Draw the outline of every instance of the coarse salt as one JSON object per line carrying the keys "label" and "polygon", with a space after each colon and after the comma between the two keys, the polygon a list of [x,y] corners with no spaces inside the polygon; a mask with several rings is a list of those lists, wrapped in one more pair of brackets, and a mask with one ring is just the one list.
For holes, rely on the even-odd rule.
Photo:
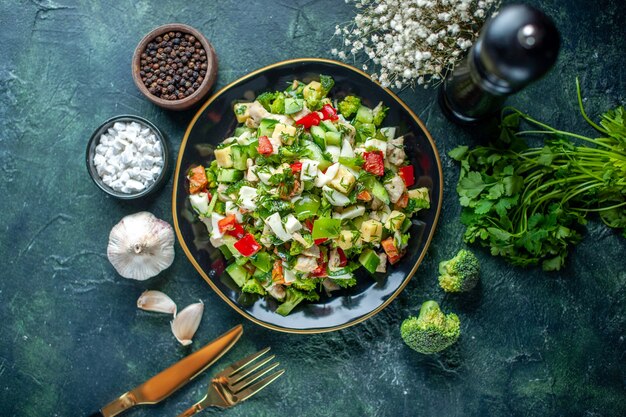
{"label": "coarse salt", "polygon": [[163,150],[161,144],[152,130],[136,122],[115,122],[113,126],[100,136],[99,143],[96,147],[93,162],[97,172],[104,184],[116,191],[130,194],[143,191],[156,181],[163,168],[164,162]]}

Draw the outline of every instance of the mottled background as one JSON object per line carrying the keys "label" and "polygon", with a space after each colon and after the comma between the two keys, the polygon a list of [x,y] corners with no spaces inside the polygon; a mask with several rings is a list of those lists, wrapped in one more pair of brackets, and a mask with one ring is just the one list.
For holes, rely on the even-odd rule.
{"label": "mottled background", "polygon": [[[0,416],[84,416],[243,319],[213,293],[178,248],[173,266],[158,277],[143,283],[120,279],[105,257],[108,230],[123,216],[144,208],[171,222],[171,183],[153,200],[136,205],[107,198],[89,179],[84,164],[85,143],[92,132],[106,118],[126,112],[149,118],[167,134],[175,150],[193,113],[171,113],[156,107],[143,98],[133,84],[130,73],[131,54],[140,37],[159,24],[178,21],[197,27],[211,40],[220,59],[218,88],[261,66],[292,57],[329,57],[334,24],[349,21],[355,10],[341,1],[173,1],[3,0],[0,5],[0,203],[0,259]],[[593,219],[583,242],[575,249],[564,271],[554,274],[513,268],[479,250],[484,271],[481,288],[467,297],[445,296],[436,284],[436,264],[460,248],[462,231],[455,191],[458,169],[445,154],[454,146],[474,140],[464,131],[443,119],[433,90],[405,91],[400,95],[426,123],[436,141],[444,163],[445,197],[439,228],[423,265],[399,298],[377,316],[360,325],[334,333],[310,336],[275,333],[245,321],[245,337],[213,370],[157,406],[138,408],[127,416],[175,415],[203,395],[209,374],[234,359],[271,344],[288,372],[281,380],[247,403],[223,413],[232,416],[626,416],[625,267],[626,241]],[[532,0],[554,18],[563,35],[563,49],[555,70],[509,102],[556,126],[591,133],[577,112],[573,78],[580,75],[589,112],[593,116],[626,100],[624,1]],[[461,316],[463,334],[458,344],[441,356],[424,356],[411,351],[399,340],[399,323],[429,297]],[[180,347],[169,331],[169,318],[136,310],[135,301],[144,289],[163,289],[181,306],[203,299],[206,305],[203,321],[191,348]]]}

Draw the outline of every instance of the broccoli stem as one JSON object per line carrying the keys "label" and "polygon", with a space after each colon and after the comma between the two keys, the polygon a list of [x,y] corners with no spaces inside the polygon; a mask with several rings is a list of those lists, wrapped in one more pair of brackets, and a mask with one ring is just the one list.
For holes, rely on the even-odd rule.
{"label": "broccoli stem", "polygon": [[430,301],[425,301],[422,305],[420,309],[420,313],[418,317],[418,320],[422,321],[426,319],[430,314],[431,312],[440,310],[438,303],[432,300],[428,300]]}

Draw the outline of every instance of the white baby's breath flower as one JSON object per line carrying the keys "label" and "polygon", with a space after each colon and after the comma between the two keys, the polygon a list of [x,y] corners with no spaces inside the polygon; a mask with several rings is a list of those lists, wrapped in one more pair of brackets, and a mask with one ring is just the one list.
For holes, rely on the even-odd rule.
{"label": "white baby's breath flower", "polygon": [[335,27],[334,34],[340,36],[341,48],[331,48],[331,54],[344,61],[349,53],[352,59],[363,58],[366,62],[361,65],[364,71],[372,71],[372,79],[378,80],[383,86],[400,89],[406,86],[422,85],[427,86],[441,79],[443,73],[452,68],[462,59],[477,37],[480,28],[500,0],[415,0],[408,2],[401,0],[346,0],[347,3],[353,3],[358,11],[351,23]]}

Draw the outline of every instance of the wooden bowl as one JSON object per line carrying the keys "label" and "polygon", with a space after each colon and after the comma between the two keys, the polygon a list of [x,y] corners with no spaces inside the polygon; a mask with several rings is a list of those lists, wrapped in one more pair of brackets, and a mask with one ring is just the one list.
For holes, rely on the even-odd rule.
{"label": "wooden bowl", "polygon": [[[132,73],[133,79],[137,87],[150,101],[159,106],[170,110],[179,111],[189,109],[205,98],[211,89],[215,82],[217,77],[218,61],[214,50],[211,44],[202,33],[187,25],[178,23],[173,23],[160,26],[154,29],[145,36],[139,43],[134,52],[132,63]],[[148,44],[154,39],[170,31],[186,33],[194,36],[202,45],[206,53],[207,61],[207,67],[206,74],[203,81],[198,89],[189,96],[182,99],[174,100],[169,100],[163,99],[152,94],[144,84],[140,75],[141,65],[141,54],[145,51]]]}

